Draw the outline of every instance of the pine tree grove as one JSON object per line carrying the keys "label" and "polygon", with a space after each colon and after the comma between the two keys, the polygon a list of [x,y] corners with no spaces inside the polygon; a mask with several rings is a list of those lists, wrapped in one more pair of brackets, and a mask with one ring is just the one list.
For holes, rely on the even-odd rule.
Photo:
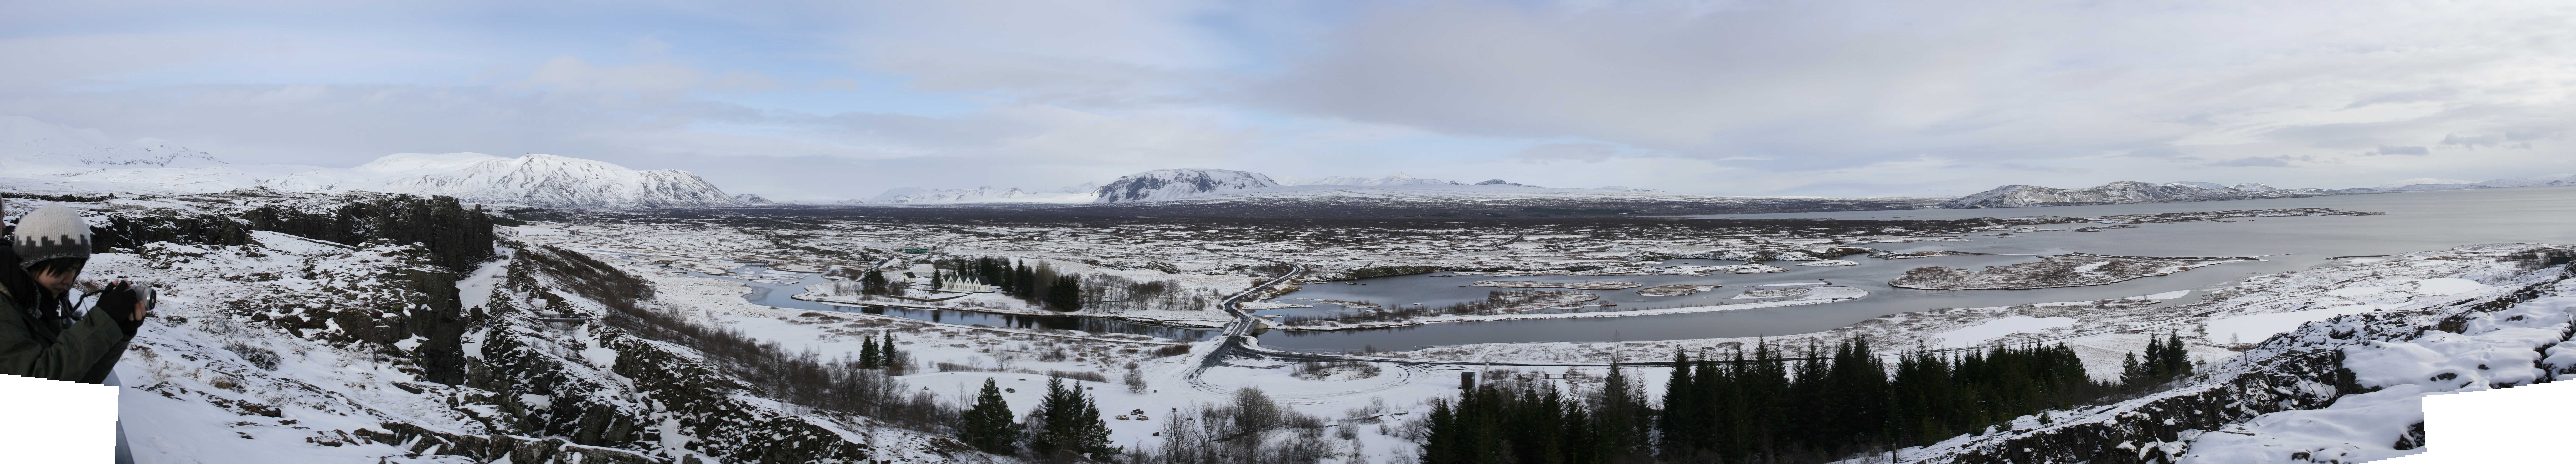
{"label": "pine tree grove", "polygon": [[[1421,459],[1424,464],[1562,462],[1826,462],[1868,452],[1928,444],[2028,415],[2110,399],[2162,384],[2094,380],[2065,344],[1992,347],[1980,350],[1919,350],[1891,356],[1876,353],[1865,340],[1850,340],[1830,346],[1812,345],[1793,350],[1764,343],[1721,354],[1676,352],[1662,398],[1662,411],[1652,410],[1616,363],[1598,393],[1567,394],[1548,384],[1482,385],[1463,379],[1459,398],[1436,401],[1426,423]],[[2155,341],[2146,360],[2130,370],[2148,378],[2170,380],[2191,370],[2177,335]]]}

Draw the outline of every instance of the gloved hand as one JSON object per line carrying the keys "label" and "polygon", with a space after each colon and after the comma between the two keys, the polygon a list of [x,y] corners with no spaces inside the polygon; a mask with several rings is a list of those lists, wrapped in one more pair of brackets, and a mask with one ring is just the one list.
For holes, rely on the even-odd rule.
{"label": "gloved hand", "polygon": [[90,311],[90,316],[112,318],[128,336],[133,335],[138,329],[143,320],[144,312],[155,298],[150,287],[136,288],[128,281],[118,280],[100,290],[99,298]]}

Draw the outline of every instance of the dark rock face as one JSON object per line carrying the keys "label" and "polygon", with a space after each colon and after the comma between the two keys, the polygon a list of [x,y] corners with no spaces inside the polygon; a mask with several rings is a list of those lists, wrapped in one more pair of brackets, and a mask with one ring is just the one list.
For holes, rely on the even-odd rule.
{"label": "dark rock face", "polygon": [[478,205],[469,210],[462,207],[454,198],[441,196],[424,198],[407,195],[385,195],[375,198],[351,202],[328,211],[308,211],[273,205],[251,209],[240,216],[250,230],[272,231],[340,243],[359,243],[375,239],[389,239],[397,243],[422,243],[431,251],[433,263],[461,273],[492,257],[493,235],[491,217]]}
{"label": "dark rock face", "polygon": [[226,204],[236,201],[261,204],[210,214],[167,211],[122,211],[109,214],[103,226],[95,228],[94,252],[107,252],[114,248],[131,248],[152,242],[228,245],[248,244],[250,231],[270,231],[344,244],[359,245],[379,239],[422,244],[433,256],[431,262],[455,272],[464,272],[491,258],[494,241],[492,218],[478,205],[468,210],[451,197],[423,197],[389,194],[353,194],[336,197],[308,195],[284,196],[242,191],[208,199]]}
{"label": "dark rock face", "polygon": [[635,381],[636,387],[678,417],[700,452],[731,457],[731,461],[786,462],[866,462],[872,453],[866,444],[845,439],[833,431],[803,419],[751,404],[735,396],[735,392],[750,388],[691,357],[677,355],[654,342],[615,332],[604,344],[617,352],[616,373]]}

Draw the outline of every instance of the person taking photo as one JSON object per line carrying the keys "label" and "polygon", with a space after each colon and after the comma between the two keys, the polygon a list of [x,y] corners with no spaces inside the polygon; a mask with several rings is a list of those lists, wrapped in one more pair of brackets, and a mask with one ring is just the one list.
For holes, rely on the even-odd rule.
{"label": "person taking photo", "polygon": [[19,220],[5,250],[0,250],[0,373],[101,385],[142,323],[151,300],[149,288],[135,289],[130,282],[119,280],[79,299],[97,298],[84,315],[73,313],[79,302],[70,296],[93,247],[90,229],[78,212],[61,206],[49,206],[26,213]]}

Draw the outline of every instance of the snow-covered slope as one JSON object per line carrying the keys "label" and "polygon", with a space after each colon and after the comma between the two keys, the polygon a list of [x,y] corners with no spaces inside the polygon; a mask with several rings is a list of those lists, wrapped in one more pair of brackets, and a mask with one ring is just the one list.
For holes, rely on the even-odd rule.
{"label": "snow-covered slope", "polygon": [[110,168],[177,168],[225,165],[225,163],[204,152],[149,138],[119,142],[94,129],[81,129],[43,122],[26,116],[0,115],[0,169],[11,173],[56,172],[67,170]]}
{"label": "snow-covered slope", "polygon": [[467,202],[564,208],[651,208],[733,206],[747,204],[690,172],[677,170],[633,170],[607,162],[542,154],[508,158],[478,153],[397,153],[345,170],[312,166],[228,164],[205,153],[150,138],[119,144],[98,131],[56,125],[21,116],[0,116],[0,169],[0,185],[13,189],[164,194],[216,192],[255,187],[294,192],[335,192],[363,191],[453,196]]}
{"label": "snow-covered slope", "polygon": [[2319,189],[2283,189],[2257,183],[2244,183],[2229,187],[2216,187],[2212,184],[2197,182],[2182,182],[2159,184],[2129,181],[2122,181],[2089,188],[2064,189],[2027,185],[2008,185],[1942,203],[1941,208],[1997,208],[2062,205],[2205,201],[2287,197],[2344,193]]}
{"label": "snow-covered slope", "polygon": [[633,170],[607,162],[542,154],[530,154],[512,159],[479,154],[464,153],[440,155],[396,154],[349,170],[358,174],[374,174],[325,190],[361,190],[451,196],[470,202],[573,208],[648,208],[734,206],[745,204],[691,172],[671,169]]}
{"label": "snow-covered slope", "polygon": [[1192,168],[1155,170],[1125,176],[1099,188],[1094,202],[1103,203],[1169,200],[1280,186],[1278,182],[1263,174],[1243,171]]}

